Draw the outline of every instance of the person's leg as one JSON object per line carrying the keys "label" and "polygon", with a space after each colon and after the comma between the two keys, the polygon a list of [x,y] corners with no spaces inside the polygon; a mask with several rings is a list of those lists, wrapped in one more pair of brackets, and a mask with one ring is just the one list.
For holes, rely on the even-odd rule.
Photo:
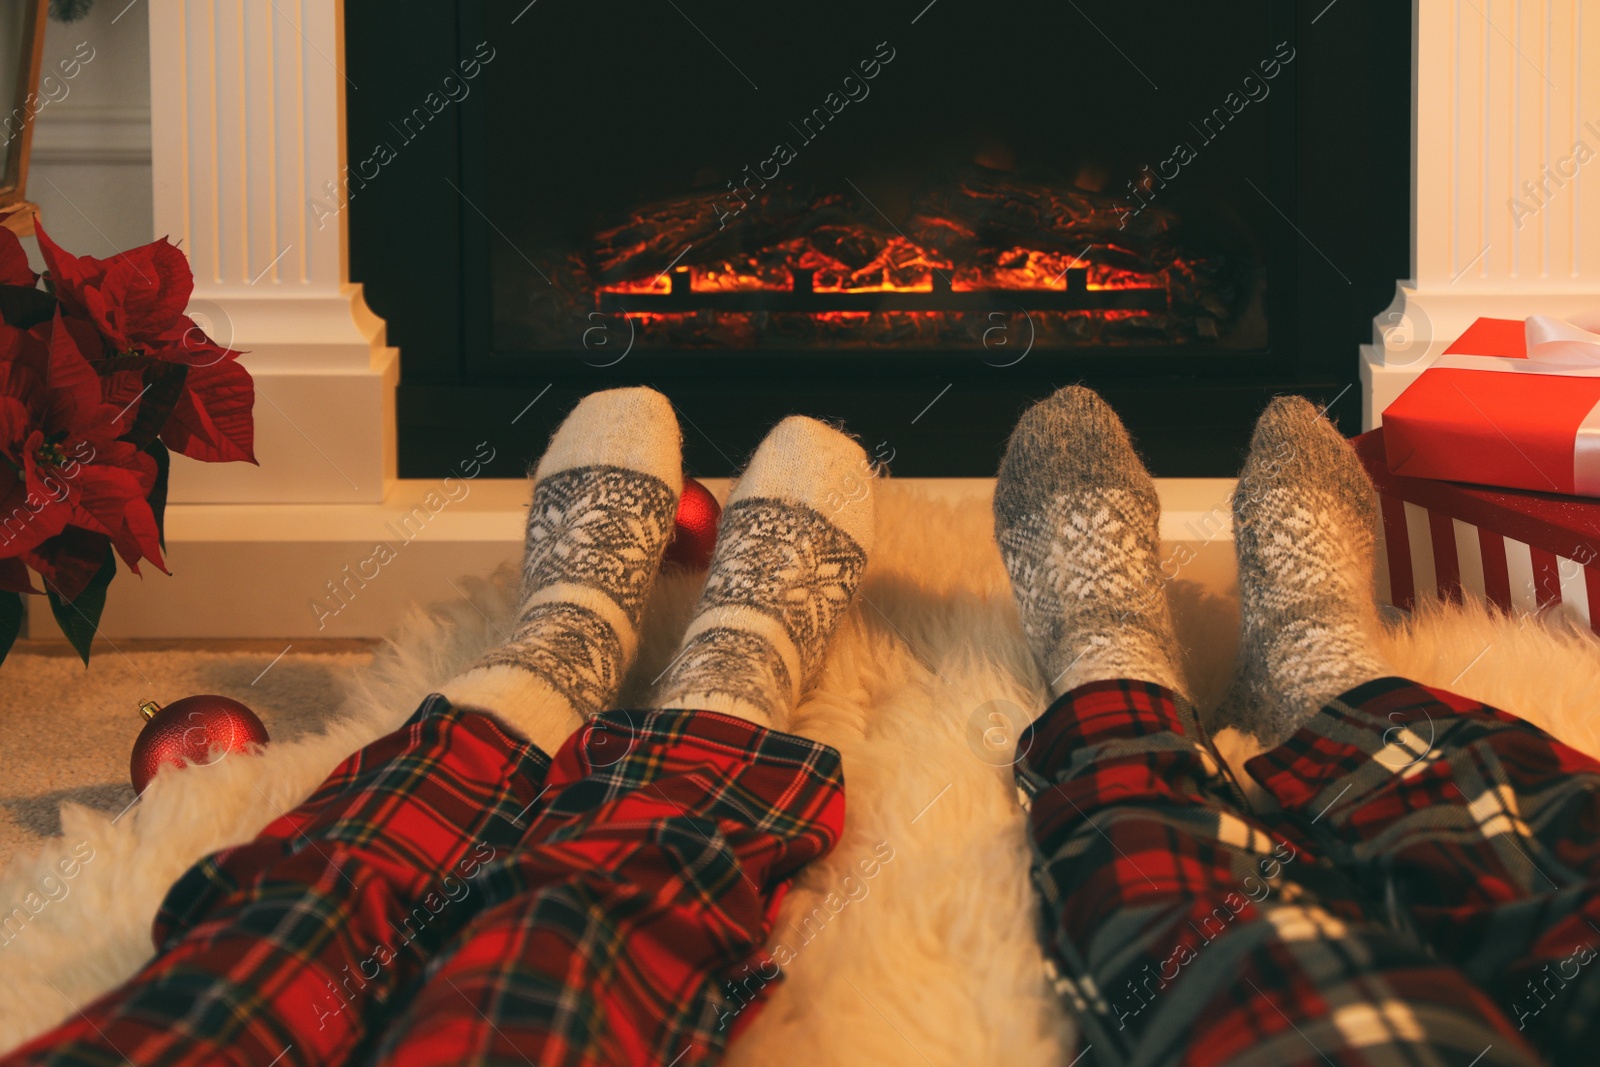
{"label": "person's leg", "polygon": [[844,498],[837,490],[863,476],[864,454],[849,438],[808,419],[788,419],[767,437],[731,494],[700,606],[654,702],[658,710],[606,713],[557,755],[548,802],[522,848],[486,876],[497,904],[482,913],[435,962],[410,1011],[386,1036],[377,1060],[390,1065],[523,1064],[664,1064],[693,1067],[718,1060],[732,1032],[753,1017],[785,962],[763,949],[785,884],[806,862],[829,851],[842,830],[844,799],[837,752],[821,744],[781,732],[859,584],[873,536],[872,487]]}
{"label": "person's leg", "polygon": [[1185,702],[1159,566],[1159,505],[1151,482],[1114,413],[1087,389],[1069,388],[1029,410],[1012,438],[996,489],[996,532],[1033,650],[1059,698],[1019,741],[1018,781],[1027,797],[1034,866],[1057,983],[1083,1025],[1085,1062],[1113,1064],[1533,1064],[1537,1061],[1492,1003],[1458,971],[1435,961],[1365,913],[1359,891],[1297,837],[1246,813]]}
{"label": "person's leg", "polygon": [[1241,595],[1247,639],[1263,694],[1284,693],[1275,711],[1259,718],[1259,731],[1273,747],[1246,767],[1317,843],[1381,902],[1392,924],[1410,931],[1439,958],[1461,968],[1534,1045],[1560,1063],[1593,1060],[1600,1037],[1600,967],[1593,967],[1600,941],[1600,765],[1513,716],[1451,694],[1390,676],[1370,644],[1375,517],[1365,473],[1341,437],[1305,404],[1280,404],[1264,417],[1256,435],[1262,452],[1293,458],[1249,471],[1241,483]]}
{"label": "person's leg", "polygon": [[[516,849],[540,804],[550,759],[540,747],[556,748],[597,702],[609,703],[636,642],[633,629],[671,526],[680,478],[676,421],[664,397],[638,389],[588,397],[557,432],[536,476],[524,590],[528,605],[514,639],[478,668],[428,699],[405,726],[348,758],[309,800],[270,825],[252,842],[211,856],[186,873],[164,899],[155,931],[158,956],[133,979],[2,1061],[6,1064],[341,1064],[387,1022],[387,1014],[437,950],[482,906],[485,864]],[[569,666],[549,667],[558,653]]]}

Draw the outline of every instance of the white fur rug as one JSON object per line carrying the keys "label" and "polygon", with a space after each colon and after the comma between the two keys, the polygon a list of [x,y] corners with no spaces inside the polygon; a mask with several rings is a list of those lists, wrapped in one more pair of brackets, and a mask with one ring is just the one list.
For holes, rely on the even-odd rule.
{"label": "white fur rug", "polygon": [[[883,489],[877,548],[862,598],[833,648],[820,685],[796,715],[795,729],[842,750],[849,802],[845,836],[833,854],[806,870],[785,903],[771,946],[788,975],[731,1051],[730,1064],[1046,1065],[1070,1062],[1076,1054],[1074,1025],[1044,981],[1022,820],[1009,766],[1014,721],[1044,707],[1042,685],[1022,642],[985,508],[959,509],[921,497],[914,485],[888,483]],[[277,743],[262,754],[161,775],[121,821],[80,805],[63,806],[62,835],[0,873],[0,921],[29,901],[24,931],[0,948],[0,1050],[12,1048],[134,972],[150,956],[149,927],[160,897],[186,867],[211,850],[247,840],[278,813],[299,803],[344,755],[401,722],[431,689],[478,653],[509,618],[507,574],[471,586],[472,599],[409,617],[345,699],[342,713],[323,734]],[[1600,753],[1600,723],[1592,706],[1600,685],[1600,642],[1574,631],[1503,619],[1470,608],[1433,611],[1393,633],[1389,648],[1399,673],[1468,693],[1516,712],[1592,754]],[[1238,609],[1232,602],[1179,577],[1170,585],[1200,701],[1219,692],[1230,665]],[[697,593],[697,580],[681,575],[664,579],[653,604],[634,690],[664,667]],[[63,896],[57,864],[93,849]],[[876,876],[863,879],[857,862],[872,855],[880,861]],[[1229,730],[1223,748],[1242,754],[1249,745]]]}

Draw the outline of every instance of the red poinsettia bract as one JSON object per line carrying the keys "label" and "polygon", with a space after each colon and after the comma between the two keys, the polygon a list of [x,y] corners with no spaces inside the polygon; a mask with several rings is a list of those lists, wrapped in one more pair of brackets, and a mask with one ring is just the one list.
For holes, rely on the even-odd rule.
{"label": "red poinsettia bract", "polygon": [[[137,574],[139,559],[148,559],[164,570],[156,519],[148,500],[158,475],[155,458],[120,437],[126,432],[131,413],[103,400],[100,380],[57,311],[52,319],[26,330],[0,324],[0,528],[0,555],[32,566],[65,601],[72,601],[101,567],[107,541]],[[0,571],[0,588],[27,591],[27,574],[12,561]]]}
{"label": "red poinsettia bract", "polygon": [[17,286],[32,288],[37,284],[38,276],[29,266],[27,254],[20,241],[10,230],[0,226],[6,236],[0,239],[0,285]]}
{"label": "red poinsettia bract", "polygon": [[248,372],[236,362],[239,353],[216,344],[185,312],[194,283],[186,256],[165,238],[103,260],[66,253],[38,226],[36,234],[57,298],[70,316],[91,322],[102,336],[111,357],[148,357],[188,368],[159,438],[174,451],[198,460],[213,462],[244,460],[253,463],[253,382]]}

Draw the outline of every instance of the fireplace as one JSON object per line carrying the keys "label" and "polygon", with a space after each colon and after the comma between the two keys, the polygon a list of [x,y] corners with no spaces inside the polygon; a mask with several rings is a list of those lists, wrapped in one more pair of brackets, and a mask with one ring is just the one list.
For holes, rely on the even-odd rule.
{"label": "fireplace", "polygon": [[[1583,166],[1526,218],[1514,210],[1526,180],[1563,165],[1600,107],[1600,23],[1571,0],[1525,0],[1517,5],[1320,0],[1279,16],[1230,4],[1226,23],[1172,22],[1177,5],[1065,4],[1082,22],[1070,27],[1015,5],[920,0],[867,14],[805,9],[840,32],[842,68],[763,66],[765,40],[798,30],[768,9],[681,0],[662,5],[654,44],[682,61],[645,92],[608,90],[614,70],[648,56],[649,44],[609,31],[565,39],[536,18],[569,2],[408,5],[402,20],[382,3],[248,5],[162,2],[150,5],[154,219],[196,265],[191,309],[242,350],[256,382],[257,467],[174,461],[164,537],[176,576],[127,586],[100,621],[106,637],[384,635],[409,603],[459,598],[461,574],[484,572],[519,552],[527,497],[523,468],[566,403],[586,389],[647,380],[668,390],[683,416],[689,466],[698,475],[729,471],[776,416],[795,410],[842,417],[897,475],[989,475],[1021,405],[1066,381],[1089,380],[1128,417],[1158,475],[1231,473],[1255,413],[1271,391],[1295,388],[1329,401],[1347,429],[1376,414],[1477,316],[1555,315],[1600,330],[1600,243],[1585,240],[1583,205],[1600,193],[1600,170]],[[784,124],[801,120],[886,39],[898,52],[865,99],[846,104],[799,157],[768,183],[846,176],[911,238],[912,200],[975,178],[1113,198],[1129,211],[1128,182],[1173,171],[1179,139],[1202,151],[1137,198],[1177,214],[1186,251],[1254,270],[1265,345],[1219,319],[1217,339],[1173,347],[1159,343],[1003,347],[1027,320],[1002,308],[988,348],[784,347],[634,348],[608,329],[543,352],[496,341],[493,257],[517,259],[508,236],[546,268],[502,202],[576,234],[550,246],[571,251],[639,209],[762,171]],[[933,136],[961,115],[959,93],[876,129],[882,151],[845,136],[925,60],[953,86],[1023,85],[1016,62],[1047,29],[1056,34],[1044,102],[1020,92],[957,152]],[[698,129],[686,118],[723,60],[673,4],[757,81],[753,91],[730,66],[715,87],[724,137],[750,127],[734,89],[773,103],[772,123],[709,174],[663,170],[654,149]],[[1159,485],[1168,547],[1225,560],[1227,482],[1164,479]],[[1212,83],[1183,83],[1162,46],[1203,56],[1238,37],[1255,68],[1285,40],[1295,53],[1270,90],[1219,129],[1214,112],[1248,71],[1214,66]],[[535,81],[495,165],[489,129],[498,66],[532,66],[528,41],[561,42],[590,60],[583,79]],[[391,565],[325,627],[313,605],[420,513],[434,516]],[[604,212],[534,194],[533,178],[579,172]],[[919,490],[981,508],[989,482],[925,481]],[[1127,153],[1099,179],[1084,146],[1122,139]],[[977,289],[1042,287],[1016,277],[980,279]],[[1102,292],[1093,267],[1060,291]],[[49,608],[34,608],[30,633],[53,632]],[[282,582],[238,583],[243,572],[283,575]],[[954,13],[967,46],[938,22]],[[792,270],[770,286],[794,294]]]}
{"label": "fireplace", "polygon": [[863,9],[842,4],[752,8],[710,0],[629,8],[458,0],[397,21],[380,5],[347,5],[348,172],[325,202],[349,217],[352,273],[403,355],[397,398],[401,477],[441,477],[475,445],[486,422],[514,428],[520,448],[499,450],[489,472],[514,476],[576,395],[609,385],[652,383],[679,405],[691,470],[728,475],[772,421],[793,410],[842,419],[900,475],[991,475],[1008,428],[1026,402],[1072,380],[1094,384],[1122,410],[1159,475],[1229,475],[1257,410],[1275,391],[1305,391],[1357,425],[1357,349],[1407,267],[1410,15],[1398,5],[1342,0],[1339,20],[1256,0],[1217,14],[1204,6],[1005,0],[974,13],[949,0]]}

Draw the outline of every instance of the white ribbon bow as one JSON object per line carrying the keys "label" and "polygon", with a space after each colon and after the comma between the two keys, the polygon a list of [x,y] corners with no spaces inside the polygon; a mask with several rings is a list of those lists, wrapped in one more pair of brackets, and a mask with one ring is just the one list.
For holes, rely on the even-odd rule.
{"label": "white ribbon bow", "polygon": [[1526,319],[1525,332],[1527,357],[1530,362],[1557,366],[1600,365],[1600,334],[1589,332],[1560,319],[1548,316],[1531,316]]}

